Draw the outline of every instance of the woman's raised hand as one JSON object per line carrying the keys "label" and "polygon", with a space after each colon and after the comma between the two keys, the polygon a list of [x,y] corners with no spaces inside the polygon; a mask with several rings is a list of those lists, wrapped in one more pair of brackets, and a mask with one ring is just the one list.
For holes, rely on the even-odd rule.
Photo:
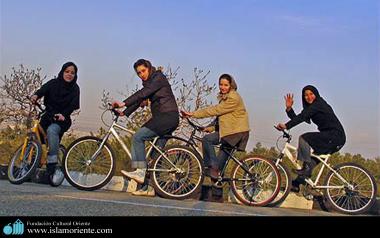
{"label": "woman's raised hand", "polygon": [[284,96],[285,101],[286,109],[289,110],[292,108],[294,102],[293,98],[293,94],[288,93],[286,96]]}

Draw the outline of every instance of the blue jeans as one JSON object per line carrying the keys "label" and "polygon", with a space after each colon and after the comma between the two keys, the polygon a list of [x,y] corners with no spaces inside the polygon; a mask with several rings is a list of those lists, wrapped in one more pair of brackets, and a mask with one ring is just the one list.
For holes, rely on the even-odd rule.
{"label": "blue jeans", "polygon": [[58,124],[54,123],[47,128],[47,137],[49,148],[47,159],[47,163],[57,163],[58,161],[58,155],[59,149],[60,139],[59,135],[61,131],[61,127]]}
{"label": "blue jeans", "polygon": [[207,167],[211,167],[214,169],[221,171],[223,168],[229,155],[221,149],[220,150],[218,156],[216,156],[215,150],[213,146],[218,145],[222,142],[220,142],[219,134],[218,132],[214,132],[206,135],[202,138],[202,146],[204,162],[204,166]]}
{"label": "blue jeans", "polygon": [[[158,136],[155,132],[146,127],[142,127],[136,132],[132,138],[131,154],[132,158],[132,168],[146,169],[147,167],[146,155],[145,148],[145,141],[149,141],[153,139]],[[156,146],[161,147],[161,148],[165,146],[167,140],[165,139],[159,139],[156,144]]]}

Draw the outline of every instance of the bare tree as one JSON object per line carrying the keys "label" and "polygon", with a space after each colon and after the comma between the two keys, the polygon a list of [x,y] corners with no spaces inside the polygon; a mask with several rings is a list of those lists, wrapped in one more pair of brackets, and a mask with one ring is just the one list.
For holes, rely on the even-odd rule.
{"label": "bare tree", "polygon": [[194,67],[193,75],[193,79],[189,82],[183,79],[178,81],[174,80],[173,87],[174,85],[174,91],[178,93],[177,101],[178,107],[184,110],[189,111],[194,111],[199,109],[210,104],[209,96],[215,91],[216,87],[215,83],[211,84],[208,82],[207,77],[211,71],[204,72],[206,71]]}
{"label": "bare tree", "polygon": [[23,123],[24,116],[29,113],[33,110],[33,106],[28,97],[32,95],[35,91],[41,87],[43,82],[46,78],[46,75],[42,77],[40,73],[41,73],[41,68],[34,69],[30,70],[26,68],[21,64],[19,69],[12,67],[12,72],[10,76],[4,75],[4,77],[0,77],[2,83],[0,86],[0,96],[1,118],[0,120],[5,121],[17,123]]}

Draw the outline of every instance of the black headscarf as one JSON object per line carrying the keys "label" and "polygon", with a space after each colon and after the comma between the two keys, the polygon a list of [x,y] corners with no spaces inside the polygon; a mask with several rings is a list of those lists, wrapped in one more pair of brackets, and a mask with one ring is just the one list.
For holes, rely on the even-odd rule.
{"label": "black headscarf", "polygon": [[[308,108],[311,104],[307,103],[304,95],[306,90],[309,90],[313,92],[313,93],[316,97],[312,104],[313,104],[319,101],[324,101],[322,97],[320,95],[316,87],[315,87],[311,85],[306,85],[302,90],[302,100],[303,108],[304,110]],[[310,124],[311,123],[310,119],[306,120],[306,122]]]}
{"label": "black headscarf", "polygon": [[[71,88],[76,84],[77,79],[78,69],[76,65],[72,62],[66,62],[62,67],[58,75],[58,78],[64,87]],[[73,66],[75,70],[75,74],[74,79],[70,82],[66,82],[63,77],[64,72],[69,66]]]}
{"label": "black headscarf", "polygon": [[322,99],[316,87],[315,87],[311,85],[309,85],[305,86],[302,90],[302,97],[303,109],[305,109],[311,105],[312,104],[307,103],[305,99],[305,96],[304,95],[306,90],[309,90],[313,92],[313,93],[316,97],[315,101],[313,103],[317,101],[318,100]]}

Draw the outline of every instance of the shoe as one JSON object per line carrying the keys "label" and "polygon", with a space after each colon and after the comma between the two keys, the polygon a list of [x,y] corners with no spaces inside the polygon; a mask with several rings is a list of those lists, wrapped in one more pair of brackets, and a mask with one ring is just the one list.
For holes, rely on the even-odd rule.
{"label": "shoe", "polygon": [[146,171],[145,169],[136,169],[136,170],[132,172],[128,172],[123,170],[121,170],[121,173],[126,177],[134,180],[138,183],[143,184],[145,179]]}
{"label": "shoe", "polygon": [[46,172],[48,176],[54,175],[56,169],[57,163],[48,163],[46,166]]}
{"label": "shoe", "polygon": [[148,185],[146,189],[142,189],[132,192],[132,195],[139,196],[145,196],[154,197],[155,195],[155,191],[153,187]]}
{"label": "shoe", "polygon": [[312,174],[312,172],[314,168],[316,165],[316,164],[312,159],[311,162],[304,162],[303,164],[303,168],[299,170],[294,170],[294,171],[297,175],[307,177],[305,178],[310,178]]}
{"label": "shoe", "polygon": [[291,191],[297,193],[300,191],[300,185],[302,185],[306,184],[305,179],[304,177],[300,176],[298,176],[294,181],[293,179],[292,184]]}
{"label": "shoe", "polygon": [[50,185],[54,186],[58,186],[63,182],[64,178],[64,174],[61,168],[57,167],[56,167],[55,171],[52,175],[51,174],[49,178]]}

